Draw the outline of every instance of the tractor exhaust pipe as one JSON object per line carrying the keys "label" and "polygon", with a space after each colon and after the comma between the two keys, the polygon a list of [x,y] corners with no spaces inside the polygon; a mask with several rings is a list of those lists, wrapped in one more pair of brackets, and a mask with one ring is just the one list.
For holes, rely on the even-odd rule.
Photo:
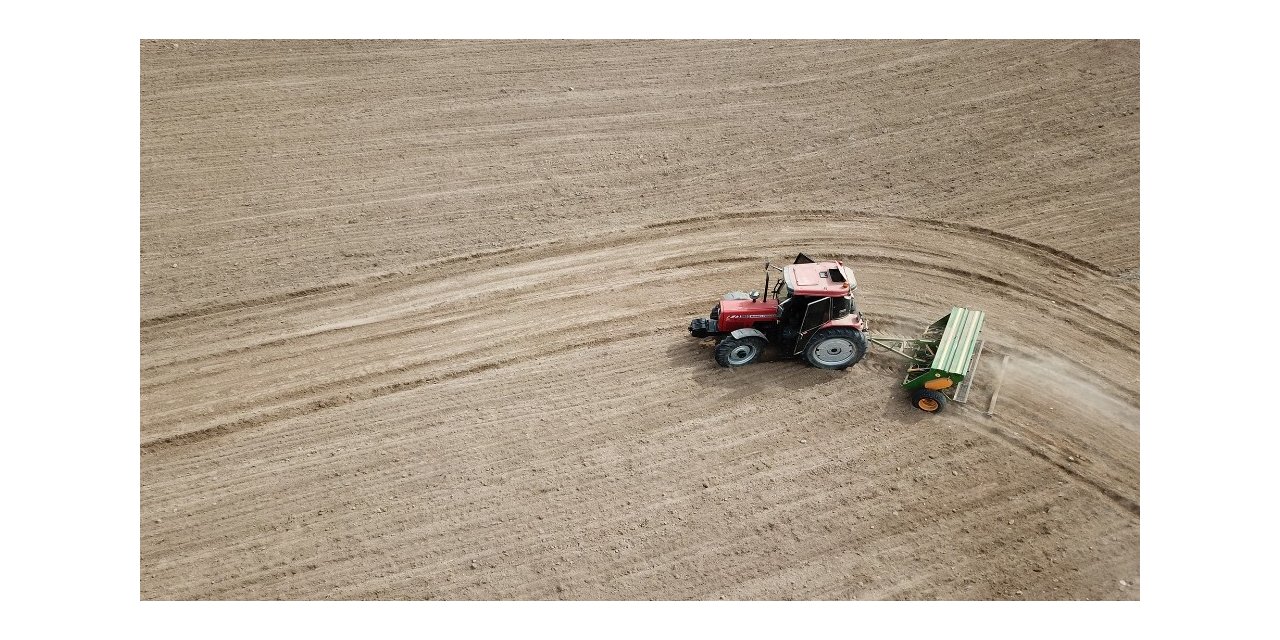
{"label": "tractor exhaust pipe", "polygon": [[767,261],[765,265],[764,269],[766,273],[766,280],[765,285],[763,290],[763,294],[762,301],[767,301],[770,289],[769,288],[770,276],[769,274],[770,262]]}

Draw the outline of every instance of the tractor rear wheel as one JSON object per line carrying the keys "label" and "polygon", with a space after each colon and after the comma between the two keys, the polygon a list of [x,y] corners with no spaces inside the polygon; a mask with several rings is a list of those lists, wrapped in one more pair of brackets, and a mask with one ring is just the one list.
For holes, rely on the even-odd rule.
{"label": "tractor rear wheel", "polygon": [[912,394],[912,404],[921,410],[932,413],[937,413],[942,411],[945,407],[947,403],[947,397],[940,392],[921,388],[916,390]]}
{"label": "tractor rear wheel", "polygon": [[765,345],[765,341],[759,337],[748,336],[741,338],[727,337],[717,344],[715,351],[716,362],[722,367],[735,367],[748,365],[757,361],[761,354]]}
{"label": "tractor rear wheel", "polygon": [[805,357],[811,365],[818,368],[841,370],[857,363],[864,355],[867,349],[867,340],[863,333],[853,329],[838,327],[820,331],[810,341],[805,350]]}

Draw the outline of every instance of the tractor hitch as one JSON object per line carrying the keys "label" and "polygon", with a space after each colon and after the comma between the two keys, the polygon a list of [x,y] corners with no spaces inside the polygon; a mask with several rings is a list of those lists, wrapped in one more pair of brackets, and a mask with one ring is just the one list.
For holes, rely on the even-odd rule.
{"label": "tractor hitch", "polygon": [[709,318],[694,318],[689,325],[689,331],[694,338],[703,338],[715,333],[717,329],[717,321]]}

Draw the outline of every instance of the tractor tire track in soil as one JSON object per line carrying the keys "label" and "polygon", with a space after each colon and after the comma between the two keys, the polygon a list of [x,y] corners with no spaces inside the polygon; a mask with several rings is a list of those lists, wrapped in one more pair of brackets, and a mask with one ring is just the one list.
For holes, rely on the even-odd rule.
{"label": "tractor tire track in soil", "polygon": [[[142,56],[141,558],[141,597],[159,599],[1134,599],[1139,598],[1138,44],[1113,41],[807,41],[521,42],[143,41]],[[798,252],[845,260],[858,275],[858,302],[878,335],[910,337],[956,304],[987,310],[986,347],[970,403],[931,417],[909,406],[899,388],[903,362],[876,347],[846,373],[817,370],[768,350],[758,365],[723,370],[712,362],[713,340],[692,340],[683,328],[727,291],[761,288],[763,262],[785,263]],[[993,417],[984,415],[1003,354],[1012,357]]]}

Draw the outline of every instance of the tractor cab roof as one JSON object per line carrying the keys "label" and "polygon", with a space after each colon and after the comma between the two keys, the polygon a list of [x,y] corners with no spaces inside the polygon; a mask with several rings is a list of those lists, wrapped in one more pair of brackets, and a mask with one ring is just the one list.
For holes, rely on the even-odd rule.
{"label": "tractor cab roof", "polygon": [[852,270],[838,261],[824,261],[788,265],[783,268],[783,276],[787,287],[791,289],[794,295],[824,297],[841,297],[849,295],[852,290],[856,288],[856,281]]}

